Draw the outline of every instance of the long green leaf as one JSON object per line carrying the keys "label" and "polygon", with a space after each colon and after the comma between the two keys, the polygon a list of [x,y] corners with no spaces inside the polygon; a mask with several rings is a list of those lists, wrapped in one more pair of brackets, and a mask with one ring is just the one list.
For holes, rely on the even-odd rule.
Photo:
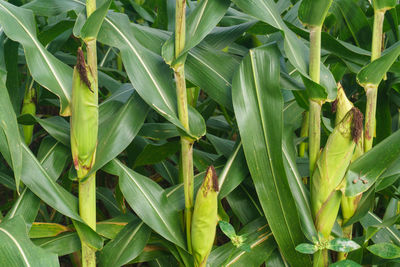
{"label": "long green leaf", "polygon": [[369,189],[386,169],[399,157],[400,151],[400,131],[397,131],[388,137],[376,146],[366,153],[364,154],[351,164],[345,176],[346,182],[346,190],[345,192],[346,196],[355,196]]}
{"label": "long green leaf", "polygon": [[112,160],[106,167],[106,171],[119,176],[119,185],[122,192],[131,207],[135,212],[146,224],[163,237],[182,248],[186,248],[183,233],[180,224],[178,211],[175,210],[173,206],[169,205],[168,201],[164,194],[164,190],[156,183],[150,179],[140,174],[133,171],[116,159]]}
{"label": "long green leaf", "polygon": [[[138,29],[131,25],[127,16],[122,14],[113,13],[109,13],[102,27],[98,36],[99,42],[116,47],[120,49],[123,62],[131,82],[138,92],[148,105],[185,132],[185,129],[177,117],[176,96],[175,86],[173,82],[171,69],[164,63],[162,58],[140,44],[135,37]],[[189,109],[190,123],[190,131],[186,133],[197,140],[199,138],[205,134],[205,124],[203,119],[199,113],[193,109]]]}
{"label": "long green leaf", "polygon": [[20,144],[21,143],[21,139],[17,122],[16,116],[13,109],[12,104],[9,97],[8,91],[4,83],[0,80],[0,128],[3,129],[8,147],[5,152],[0,149],[1,154],[9,154],[14,173],[16,186],[17,190],[18,190],[20,184],[22,168],[22,152]]}
{"label": "long green leaf", "polygon": [[150,236],[151,229],[147,226],[140,220],[136,220],[131,222],[122,229],[118,234],[115,239],[109,242],[103,249],[100,255],[100,266],[121,266],[126,264],[135,258],[141,253],[145,246]]}
{"label": "long green leaf", "polygon": [[329,70],[321,63],[321,86],[315,83],[308,77],[309,50],[301,40],[288,28],[277,10],[276,4],[271,0],[233,0],[234,3],[246,13],[257,18],[282,31],[285,35],[284,42],[284,48],[287,56],[291,64],[301,73],[307,88],[310,98],[333,101],[336,97],[336,84],[333,76]]}
{"label": "long green leaf", "polygon": [[70,116],[70,111],[69,103],[71,99],[72,73],[72,69],[67,65],[61,62],[44,48],[37,38],[36,33],[36,26],[34,17],[32,11],[23,8],[17,7],[2,0],[0,2],[0,22],[6,34],[9,38],[22,44],[24,48],[27,64],[32,75],[36,81],[59,97],[61,107],[60,114],[64,116]]}
{"label": "long green leaf", "polygon": [[332,2],[332,0],[303,0],[300,5],[298,13],[299,17],[299,18],[305,25],[312,26],[316,26],[321,27],[324,21],[329,9]]}
{"label": "long green leaf", "polygon": [[297,213],[293,210],[296,206],[289,186],[282,158],[282,129],[283,123],[282,119],[283,101],[279,85],[279,53],[274,45],[251,49],[249,54],[243,60],[238,71],[234,77],[232,90],[234,108],[237,119],[246,159],[263,209],[276,240],[286,259],[294,266],[311,265],[309,257],[296,252],[295,247],[305,240],[300,227],[300,220]]}
{"label": "long green leaf", "polygon": [[400,54],[400,41],[386,50],[385,53],[381,57],[368,64],[368,65],[361,69],[357,76],[357,81],[361,86],[365,87],[369,86],[373,86],[377,87],[383,78],[386,73],[390,68],[396,60]]}
{"label": "long green leaf", "polygon": [[0,242],[1,246],[0,251],[0,266],[24,266],[28,267],[45,266],[59,266],[58,258],[57,255],[46,251],[39,247],[35,246],[29,238],[28,235],[24,220],[19,216],[12,219],[4,221],[0,224]]}
{"label": "long green leaf", "polygon": [[200,43],[208,33],[212,30],[225,14],[231,2],[227,0],[203,0],[198,3],[196,7],[189,15],[186,22],[186,39],[185,46],[180,55],[174,55],[174,35],[167,41],[163,48],[163,56],[167,63],[170,64],[176,58],[183,56],[191,49]]}

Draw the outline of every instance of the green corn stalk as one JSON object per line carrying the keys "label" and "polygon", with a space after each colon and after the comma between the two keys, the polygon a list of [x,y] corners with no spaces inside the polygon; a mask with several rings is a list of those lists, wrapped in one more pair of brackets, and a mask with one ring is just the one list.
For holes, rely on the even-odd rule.
{"label": "green corn stalk", "polygon": [[[373,31],[371,53],[371,62],[375,60],[381,56],[383,39],[383,25],[385,13],[388,10],[395,7],[397,1],[393,0],[373,0],[374,14],[374,18]],[[376,112],[377,94],[378,86],[369,86],[364,87],[366,94],[367,98],[365,118],[364,137],[364,150],[365,152],[369,151],[372,147],[373,139],[375,135],[376,125]]]}
{"label": "green corn stalk", "polygon": [[[35,116],[36,114],[36,106],[35,102],[36,92],[34,88],[33,87],[34,80],[33,79],[30,85],[30,86],[26,88],[25,94],[24,96],[23,103],[21,111],[21,115],[28,114]],[[32,141],[34,125],[23,125],[23,130],[25,143],[29,146]]]}
{"label": "green corn stalk", "polygon": [[[311,201],[313,217],[317,231],[322,234],[325,241],[329,240],[330,235],[332,228],[337,216],[342,196],[340,188],[344,176],[351,161],[356,145],[359,140],[362,133],[362,113],[356,108],[352,108],[336,126],[327,141],[326,145],[321,154],[316,164],[316,167],[311,180]],[[317,252],[314,256],[314,266],[328,266],[327,250]]]}
{"label": "green corn stalk", "polygon": [[[183,136],[181,138],[181,150],[180,167],[181,165],[180,175],[184,185],[185,205],[185,220],[188,249],[191,253],[191,225],[193,209],[194,182],[193,165],[193,140],[187,137]],[[179,120],[187,131],[189,128],[188,101],[184,68],[184,62],[180,62],[172,66],[176,82],[176,87]],[[186,0],[176,0],[175,35],[175,58],[179,57],[185,46],[186,30]]]}
{"label": "green corn stalk", "polygon": [[[82,218],[94,231],[96,228],[96,199],[95,192],[96,188],[95,179],[95,172],[88,177],[86,177],[94,164],[97,144],[98,124],[98,95],[97,84],[93,74],[92,68],[86,64],[82,50],[79,47],[77,55],[77,64],[74,69],[73,76],[72,101],[71,106],[71,148],[74,165],[77,171],[79,186],[79,210]],[[86,243],[82,241],[82,266],[96,266],[95,251]]]}
{"label": "green corn stalk", "polygon": [[[299,7],[299,18],[303,24],[309,28],[310,34],[310,47],[309,70],[310,78],[316,83],[320,83],[320,76],[321,32],[322,26],[331,4],[333,0],[304,0]],[[309,150],[310,172],[311,174],[314,170],[320,149],[320,126],[321,108],[324,101],[309,98]]]}
{"label": "green corn stalk", "polygon": [[[301,128],[300,137],[308,137],[309,125],[309,112],[307,111],[306,110],[303,114],[302,123]],[[299,148],[299,157],[304,157],[306,149],[307,149],[308,145],[307,143],[303,141],[300,145]]]}
{"label": "green corn stalk", "polygon": [[207,170],[205,178],[197,193],[196,200],[193,213],[191,233],[192,235],[192,248],[195,265],[197,267],[202,267],[206,266],[207,259],[211,251],[216,232],[216,226],[218,219],[218,181],[214,167],[210,166]]}

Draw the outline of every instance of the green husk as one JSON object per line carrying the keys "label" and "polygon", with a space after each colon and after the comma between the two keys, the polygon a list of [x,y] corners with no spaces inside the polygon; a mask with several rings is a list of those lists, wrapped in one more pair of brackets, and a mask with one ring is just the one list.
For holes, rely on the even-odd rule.
{"label": "green husk", "polygon": [[341,198],[340,186],[344,176],[350,163],[357,143],[362,133],[362,113],[356,108],[352,108],[336,126],[327,141],[326,145],[317,162],[316,167],[311,180],[311,199],[313,216],[317,230],[323,234],[324,238],[328,239],[337,215]]}
{"label": "green husk", "polygon": [[77,64],[74,69],[73,76],[72,98],[71,107],[71,149],[75,168],[77,171],[78,179],[84,178],[88,173],[94,164],[97,144],[98,122],[98,113],[97,90],[93,90],[95,83],[94,78],[90,69],[85,62],[82,50],[78,48]]}
{"label": "green husk", "polygon": [[[338,83],[338,94],[336,102],[336,116],[335,125],[342,120],[346,113],[352,109],[354,105],[349,101],[341,85]],[[341,198],[341,208],[343,220],[342,219],[342,224],[345,224],[354,214],[356,210],[362,195],[354,197],[347,197],[343,194]],[[364,153],[363,139],[363,135],[362,133],[360,139],[356,146],[355,150],[351,159],[351,163]],[[352,225],[343,228],[343,236],[347,238],[351,239],[352,235]],[[345,259],[347,257],[347,253],[340,252],[342,253],[338,253],[338,259],[341,260]]]}
{"label": "green husk", "polygon": [[216,230],[216,226],[218,219],[218,182],[215,170],[213,166],[210,166],[207,171],[204,181],[198,191],[193,212],[191,232],[192,240],[192,249],[194,258],[195,266],[206,266],[207,259],[211,251],[215,236]]}
{"label": "green husk", "polygon": [[[21,111],[21,115],[28,114],[35,116],[36,115],[36,111],[35,96],[36,95],[35,90],[31,85],[26,91],[24,96],[23,103]],[[34,125],[24,125],[22,126],[23,130],[25,143],[28,145],[32,142],[33,133]]]}

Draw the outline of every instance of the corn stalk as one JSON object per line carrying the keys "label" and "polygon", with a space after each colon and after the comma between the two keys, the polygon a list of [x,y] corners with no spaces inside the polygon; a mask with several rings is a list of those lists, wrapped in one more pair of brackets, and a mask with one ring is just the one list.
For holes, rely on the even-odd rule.
{"label": "corn stalk", "polygon": [[[180,175],[184,184],[185,206],[185,222],[188,248],[191,253],[191,225],[193,209],[193,197],[194,193],[193,176],[193,153],[192,151],[193,141],[185,136],[181,136],[181,165]],[[172,66],[174,72],[176,83],[177,100],[179,120],[187,131],[189,129],[188,103],[187,98],[186,83],[184,69],[184,62],[179,62]],[[186,1],[176,0],[175,35],[175,58],[179,57],[185,46],[186,30]]]}
{"label": "corn stalk", "polygon": [[[85,63],[83,52],[79,49],[77,66],[74,70],[74,76],[71,124],[71,144],[75,167],[77,171],[79,183],[79,211],[82,218],[92,230],[96,230],[96,173],[94,172],[87,176],[95,161],[95,157],[97,144],[98,120],[98,93],[97,70],[97,58],[96,39],[92,38],[88,40],[85,40],[87,49],[87,60],[88,64]],[[82,241],[82,266],[96,266],[95,250]],[[96,0],[87,0],[86,6],[87,18],[96,10]]]}

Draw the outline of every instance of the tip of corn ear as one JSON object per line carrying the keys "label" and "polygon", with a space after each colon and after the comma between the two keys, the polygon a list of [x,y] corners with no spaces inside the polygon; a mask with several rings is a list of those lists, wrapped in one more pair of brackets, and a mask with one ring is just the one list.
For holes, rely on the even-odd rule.
{"label": "tip of corn ear", "polygon": [[88,77],[87,70],[87,68],[84,55],[82,49],[79,47],[77,51],[77,62],[76,67],[79,73],[79,75],[82,81],[86,84],[88,88],[92,91],[91,87],[91,83]]}
{"label": "tip of corn ear", "polygon": [[363,115],[358,108],[354,107],[350,110],[353,114],[352,128],[351,131],[352,137],[355,143],[358,143],[359,139],[360,140],[363,130]]}
{"label": "tip of corn ear", "polygon": [[210,181],[209,181],[211,185],[212,182],[212,186],[215,192],[217,192],[219,191],[219,187],[218,178],[215,169],[213,165],[212,165],[208,167],[206,173],[206,178],[209,177]]}

